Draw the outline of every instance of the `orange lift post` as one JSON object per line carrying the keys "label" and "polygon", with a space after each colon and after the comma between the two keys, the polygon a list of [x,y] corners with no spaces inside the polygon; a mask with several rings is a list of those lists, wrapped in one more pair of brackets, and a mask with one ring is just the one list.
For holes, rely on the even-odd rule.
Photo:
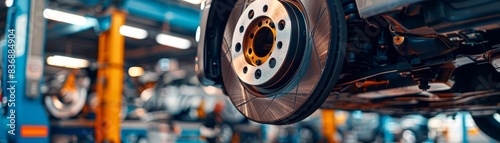
{"label": "orange lift post", "polygon": [[335,137],[336,131],[335,114],[335,110],[331,109],[322,109],[321,115],[322,129],[323,129],[322,132],[323,136],[326,140],[326,142],[330,143],[334,143],[336,142]]}
{"label": "orange lift post", "polygon": [[98,105],[96,112],[95,129],[95,141],[99,143],[105,142],[112,143],[120,143],[120,119],[119,114],[121,109],[123,83],[124,71],[124,37],[119,32],[120,27],[125,24],[126,12],[115,9],[110,9],[111,17],[110,28],[106,31],[101,33],[99,37],[98,58],[98,65],[99,65],[96,91],[97,89]]}

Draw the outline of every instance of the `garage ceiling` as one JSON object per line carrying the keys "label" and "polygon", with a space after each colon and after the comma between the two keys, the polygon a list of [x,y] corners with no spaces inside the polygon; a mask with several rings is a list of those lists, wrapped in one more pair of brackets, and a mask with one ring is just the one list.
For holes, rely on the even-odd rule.
{"label": "garage ceiling", "polygon": [[[194,22],[198,22],[199,9],[199,5],[192,4],[177,0],[150,0],[146,1],[134,0],[130,0],[135,5],[142,4],[142,2],[149,4],[153,3],[159,9],[146,11],[150,13],[139,13],[140,15],[130,12],[127,18],[126,25],[137,27],[149,31],[148,38],[140,40],[126,37],[125,44],[126,51],[125,55],[127,66],[146,65],[155,64],[158,59],[165,58],[175,58],[180,60],[184,60],[189,63],[193,63],[196,52],[196,43],[194,39],[195,33],[193,27],[178,27],[174,24],[169,23],[168,20],[156,19],[152,16],[143,14],[156,14],[150,12],[161,12],[168,11],[168,8],[172,9],[173,14],[183,15],[183,12],[190,12],[189,14],[196,16],[187,17]],[[63,29],[72,25],[50,20],[48,20],[47,27],[47,35],[46,47],[47,55],[54,55],[58,54],[87,59],[94,62],[97,58],[98,36],[92,27],[88,27],[82,30],[77,30],[77,32],[68,32],[65,34],[55,36],[51,35],[51,31],[61,31],[58,29]],[[90,16],[95,15],[95,7],[89,6],[82,4],[83,0],[50,0],[48,8],[61,10],[76,14]],[[154,37],[159,33],[167,33],[187,38],[193,43],[190,49],[183,50],[158,44]],[[185,11],[173,11],[178,9]]]}

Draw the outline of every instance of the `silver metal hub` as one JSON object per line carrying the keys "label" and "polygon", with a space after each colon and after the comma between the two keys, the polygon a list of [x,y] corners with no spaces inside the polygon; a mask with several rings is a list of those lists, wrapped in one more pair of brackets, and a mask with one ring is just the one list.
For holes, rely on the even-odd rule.
{"label": "silver metal hub", "polygon": [[274,77],[280,75],[279,70],[285,63],[289,49],[290,41],[292,30],[291,22],[289,14],[281,2],[275,0],[271,1],[256,1],[252,3],[244,10],[237,23],[233,35],[231,46],[235,47],[230,52],[233,60],[232,64],[232,68],[236,71],[237,75],[241,81],[249,85],[261,85],[269,81]]}

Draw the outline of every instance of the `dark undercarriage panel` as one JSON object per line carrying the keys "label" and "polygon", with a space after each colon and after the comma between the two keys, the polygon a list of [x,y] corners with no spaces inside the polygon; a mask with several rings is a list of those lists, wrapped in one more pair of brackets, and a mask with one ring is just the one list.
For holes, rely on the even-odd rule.
{"label": "dark undercarriage panel", "polygon": [[336,109],[372,111],[391,115],[422,114],[430,116],[444,112],[471,111],[475,114],[491,114],[500,110],[500,15],[500,1],[492,0],[414,0],[402,2],[394,0],[337,0],[301,1],[282,0],[276,1],[214,0],[208,2],[210,9],[205,9],[202,23],[203,35],[199,47],[198,64],[200,68],[198,75],[203,84],[222,87],[239,111],[252,120],[263,123],[280,124],[289,124],[303,119],[319,107]]}

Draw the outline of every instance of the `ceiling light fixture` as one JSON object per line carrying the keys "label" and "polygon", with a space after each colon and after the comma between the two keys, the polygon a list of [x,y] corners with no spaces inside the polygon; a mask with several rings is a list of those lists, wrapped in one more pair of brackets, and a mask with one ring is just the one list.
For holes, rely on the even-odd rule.
{"label": "ceiling light fixture", "polygon": [[130,67],[128,70],[128,74],[132,77],[138,77],[143,75],[144,73],[144,69],[141,67]]}
{"label": "ceiling light fixture", "polygon": [[87,21],[86,17],[78,15],[60,11],[47,8],[43,12],[43,16],[48,19],[62,22],[77,25],[84,25],[88,22]]}
{"label": "ceiling light fixture", "polygon": [[206,6],[205,2],[201,2],[200,6],[200,10],[204,10],[205,6]]}
{"label": "ceiling light fixture", "polygon": [[201,34],[201,30],[200,26],[198,26],[196,32],[195,38],[196,42],[199,42]]}
{"label": "ceiling light fixture", "polygon": [[200,4],[201,2],[201,0],[183,0],[186,2],[193,4]]}
{"label": "ceiling light fixture", "polygon": [[5,3],[6,7],[11,7],[13,4],[13,0],[6,0]]}
{"label": "ceiling light fixture", "polygon": [[75,58],[63,56],[56,55],[48,57],[46,61],[48,65],[57,66],[61,67],[72,68],[76,69],[85,68],[89,66],[89,61],[84,59]]}
{"label": "ceiling light fixture", "polygon": [[181,49],[186,49],[190,48],[192,44],[190,40],[187,39],[174,36],[165,34],[158,34],[156,37],[156,41],[160,44],[176,48]]}
{"label": "ceiling light fixture", "polygon": [[119,30],[119,31],[121,35],[136,39],[144,39],[148,36],[148,32],[146,30],[138,28],[125,25],[122,25]]}

